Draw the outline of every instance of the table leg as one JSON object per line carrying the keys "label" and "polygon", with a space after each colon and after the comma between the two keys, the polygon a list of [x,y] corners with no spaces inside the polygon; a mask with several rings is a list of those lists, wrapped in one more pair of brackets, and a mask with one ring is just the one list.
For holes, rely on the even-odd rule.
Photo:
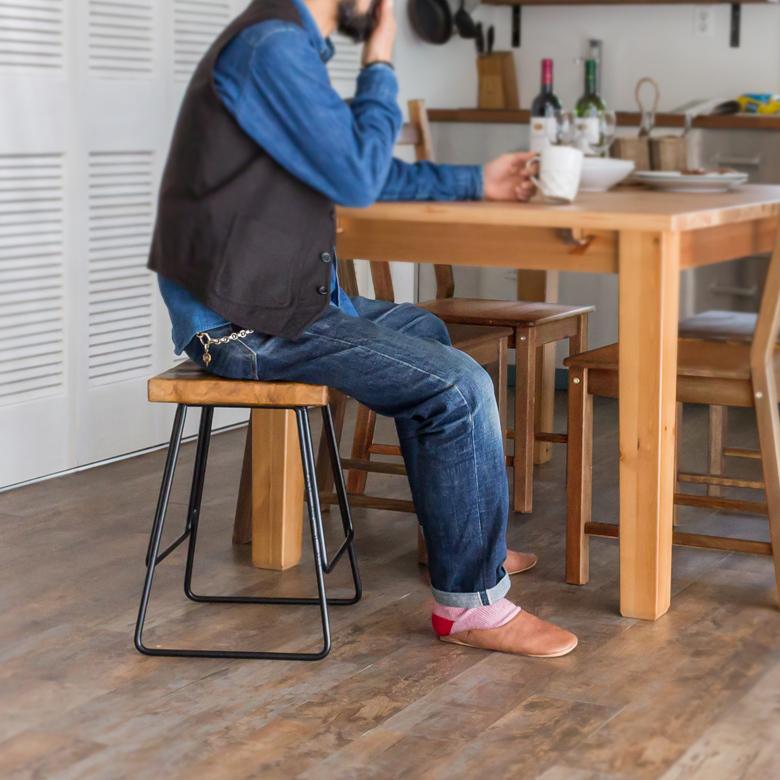
{"label": "table leg", "polygon": [[620,529],[620,592],[621,613],[628,617],[658,619],[670,606],[675,444],[676,382],[680,242],[678,235],[626,232],[620,235],[619,287],[620,293],[619,311]]}
{"label": "table leg", "polygon": [[239,543],[252,541],[252,564],[259,568],[283,570],[296,566],[301,558],[303,519],[303,477],[295,415],[293,411],[253,409],[251,415],[234,528],[234,541]]}
{"label": "table leg", "polygon": [[[538,431],[552,431],[554,427],[553,421],[554,413],[556,353],[556,344],[548,344],[538,351],[536,370],[537,382],[534,429]],[[559,275],[556,271],[517,270],[517,300],[549,302],[558,301]],[[539,464],[548,462],[552,457],[551,442],[537,442],[534,447],[534,463]]]}

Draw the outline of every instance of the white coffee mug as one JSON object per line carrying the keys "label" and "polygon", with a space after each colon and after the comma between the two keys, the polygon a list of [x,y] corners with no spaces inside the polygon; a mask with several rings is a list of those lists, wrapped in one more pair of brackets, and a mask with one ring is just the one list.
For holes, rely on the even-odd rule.
{"label": "white coffee mug", "polygon": [[567,146],[548,146],[528,161],[527,166],[538,165],[538,176],[531,176],[531,179],[546,201],[553,203],[566,204],[573,202],[579,189],[584,156],[581,150]]}

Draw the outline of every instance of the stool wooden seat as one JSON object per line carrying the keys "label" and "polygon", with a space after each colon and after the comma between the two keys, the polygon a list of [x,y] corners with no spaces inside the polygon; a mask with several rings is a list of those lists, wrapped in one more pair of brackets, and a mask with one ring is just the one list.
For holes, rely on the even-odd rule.
{"label": "stool wooden seat", "polygon": [[[675,531],[673,537],[674,544],[773,556],[777,590],[780,597],[780,416],[778,412],[778,383],[780,379],[780,351],[777,340],[780,323],[780,234],[771,260],[759,316],[753,320],[752,340],[725,337],[726,317],[710,317],[710,323],[719,321],[723,326],[714,339],[680,338],[678,342],[677,379],[677,404],[694,403],[718,407],[755,408],[764,481],[728,478],[719,473],[695,474],[677,471],[677,483],[734,488],[763,489],[767,503],[681,492],[675,493],[674,504],[769,515],[770,542]],[[615,523],[591,522],[593,417],[592,396],[619,397],[619,344],[614,344],[567,358],[564,363],[569,369],[569,444],[567,478],[568,501],[566,579],[574,585],[588,582],[588,539],[590,535],[618,537],[620,527]],[[730,319],[731,324],[746,324],[745,317]],[[677,436],[679,443],[681,418],[678,414]]]}
{"label": "stool wooden seat", "polygon": [[[146,556],[147,569],[134,637],[135,646],[142,654],[160,656],[286,660],[318,660],[330,653],[331,641],[328,605],[353,605],[361,599],[362,589],[354,546],[354,532],[329,402],[330,390],[325,386],[288,382],[267,382],[226,379],[209,373],[188,361],[150,379],[148,385],[148,397],[151,402],[172,403],[177,405],[159,497]],[[192,580],[203,490],[215,407],[273,408],[293,410],[296,418],[318,593],[317,597],[275,597],[237,595],[202,595],[193,591]],[[158,645],[151,647],[144,644],[143,633],[156,567],[187,540],[188,546],[184,579],[184,591],[187,598],[195,603],[260,605],[319,606],[323,637],[323,648],[310,652],[285,652],[262,650],[236,650],[162,647]],[[201,416],[188,509],[183,533],[164,550],[159,551],[187,413],[189,407],[201,407]],[[345,539],[335,553],[329,554],[325,541],[319,498],[316,493],[315,464],[309,417],[309,408],[320,408],[323,420],[323,441],[329,454]],[[349,558],[354,588],[354,595],[338,598],[326,596],[324,575],[331,573],[345,553]]]}
{"label": "stool wooden seat", "polygon": [[186,361],[149,380],[148,385],[148,401],[153,402],[184,404],[191,406],[284,407],[296,406],[323,407],[329,404],[330,390],[327,386],[288,382],[264,382],[260,381],[228,379],[209,374],[190,361]]}

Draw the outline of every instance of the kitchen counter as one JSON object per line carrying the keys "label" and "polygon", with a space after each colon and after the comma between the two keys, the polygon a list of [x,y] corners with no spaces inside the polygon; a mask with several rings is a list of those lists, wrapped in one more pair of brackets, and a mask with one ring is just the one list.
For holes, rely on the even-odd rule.
{"label": "kitchen counter", "polygon": [[[429,109],[429,118],[431,122],[446,123],[527,124],[530,117],[530,111],[526,109],[484,109],[463,108],[459,109]],[[705,129],[717,129],[780,130],[780,116],[760,116],[749,114],[739,114],[720,116],[702,116],[694,120],[693,127]],[[656,117],[656,126],[660,128],[684,128],[684,118],[683,114],[659,113]],[[640,116],[638,112],[618,112],[618,122],[620,126],[639,126]]]}

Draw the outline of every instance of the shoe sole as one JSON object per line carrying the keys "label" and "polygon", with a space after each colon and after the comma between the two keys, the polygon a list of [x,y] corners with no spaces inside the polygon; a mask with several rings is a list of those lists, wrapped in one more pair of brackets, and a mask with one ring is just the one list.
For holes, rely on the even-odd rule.
{"label": "shoe sole", "polygon": [[507,571],[507,575],[512,576],[529,571],[536,567],[538,563],[538,557],[534,562],[524,568],[510,571]]}
{"label": "shoe sole", "polygon": [[[578,639],[571,647],[551,653],[545,654],[521,653],[507,653],[505,654],[520,655],[525,657],[545,659],[562,657],[572,652],[578,645]],[[440,636],[439,640],[445,642],[475,649],[486,650],[492,652],[506,652],[474,645],[446,636]]]}

